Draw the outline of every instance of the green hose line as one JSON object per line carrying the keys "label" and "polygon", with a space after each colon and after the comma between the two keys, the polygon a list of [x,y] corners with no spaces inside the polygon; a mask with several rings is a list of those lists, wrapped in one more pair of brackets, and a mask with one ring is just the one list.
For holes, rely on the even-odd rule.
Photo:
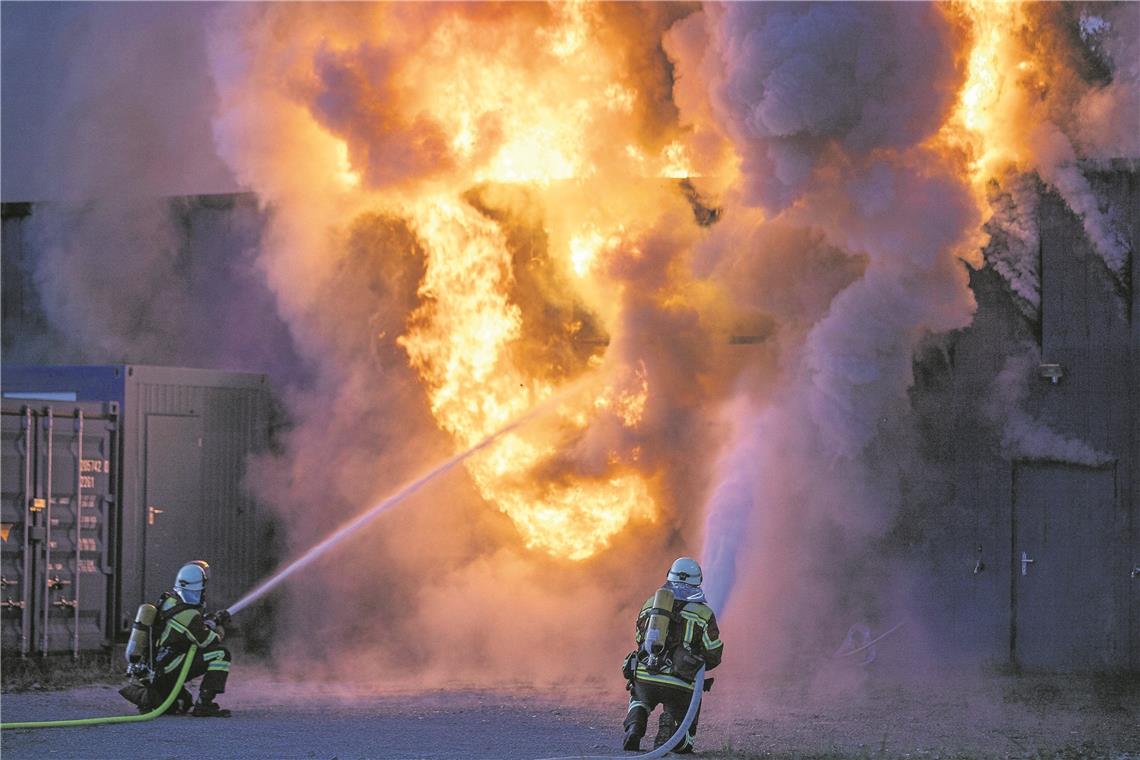
{"label": "green hose line", "polygon": [[0,729],[26,729],[60,727],[68,727],[103,724],[141,722],[153,719],[164,713],[175,701],[185,681],[197,650],[197,646],[191,645],[187,652],[186,656],[173,688],[170,693],[160,705],[151,711],[142,714],[53,721],[37,721],[0,724]]}

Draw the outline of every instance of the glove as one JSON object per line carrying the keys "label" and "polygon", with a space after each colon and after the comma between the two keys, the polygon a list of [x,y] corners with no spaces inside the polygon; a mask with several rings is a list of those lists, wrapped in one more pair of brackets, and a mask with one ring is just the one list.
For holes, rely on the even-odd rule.
{"label": "glove", "polygon": [[623,662],[622,673],[627,681],[635,680],[637,661],[638,650],[634,650],[628,654]]}
{"label": "glove", "polygon": [[210,617],[207,617],[204,621],[204,626],[216,634],[217,640],[220,641],[224,639],[225,633],[224,627],[219,624],[217,620]]}
{"label": "glove", "polygon": [[205,616],[207,621],[214,621],[220,626],[224,626],[230,621],[231,617],[230,613],[226,610],[220,610]]}

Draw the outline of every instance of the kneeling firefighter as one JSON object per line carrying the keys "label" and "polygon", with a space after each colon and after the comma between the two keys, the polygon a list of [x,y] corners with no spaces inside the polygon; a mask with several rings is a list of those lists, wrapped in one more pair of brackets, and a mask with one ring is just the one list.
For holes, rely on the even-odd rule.
{"label": "kneeling firefighter", "polygon": [[191,644],[197,647],[186,681],[203,676],[197,700],[192,706],[190,693],[184,688],[166,713],[189,712],[196,717],[228,717],[230,713],[213,701],[216,695],[224,692],[231,661],[230,652],[222,645],[229,616],[225,610],[209,615],[203,614],[210,567],[205,561],[195,560],[183,566],[178,572],[172,592],[163,592],[155,605],[145,604],[140,606],[132,634],[127,646],[128,672],[135,680],[119,692],[138,707],[141,713],[156,708],[172,690]]}
{"label": "kneeling firefighter", "polygon": [[[680,557],[673,563],[668,573],[666,584],[645,602],[637,618],[635,638],[638,648],[627,656],[623,670],[631,694],[628,712],[624,722],[623,750],[640,750],[640,741],[646,732],[649,715],[659,703],[663,707],[654,746],[659,747],[671,737],[684,717],[693,696],[694,681],[701,664],[709,671],[721,663],[723,648],[715,618],[700,587],[703,579],[700,564],[688,557]],[[700,709],[674,752],[685,754],[692,753]],[[712,679],[705,679],[705,689],[710,688]]]}

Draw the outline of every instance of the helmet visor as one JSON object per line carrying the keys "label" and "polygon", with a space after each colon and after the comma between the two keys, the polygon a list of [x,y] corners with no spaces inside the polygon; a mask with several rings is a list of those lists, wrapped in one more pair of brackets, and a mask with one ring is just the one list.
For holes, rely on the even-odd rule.
{"label": "helmet visor", "polygon": [[200,605],[204,596],[204,589],[194,589],[182,587],[174,589],[184,603],[192,605]]}

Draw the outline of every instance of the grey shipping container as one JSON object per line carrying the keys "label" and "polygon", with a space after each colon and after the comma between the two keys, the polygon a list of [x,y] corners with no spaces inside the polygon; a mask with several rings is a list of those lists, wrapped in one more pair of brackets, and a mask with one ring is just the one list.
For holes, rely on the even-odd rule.
{"label": "grey shipping container", "polygon": [[3,494],[0,518],[2,585],[0,640],[6,653],[18,653],[91,650],[100,647],[110,640],[113,569],[111,563],[111,536],[115,496],[112,486],[111,464],[117,457],[117,403],[100,403],[32,405],[4,402],[2,408],[2,464]]}
{"label": "grey shipping container", "polygon": [[[19,560],[6,554],[28,524],[35,538],[41,522],[59,534],[55,518],[39,518],[34,495],[21,490],[19,450],[28,415],[51,415],[58,430],[60,416],[71,418],[90,401],[115,414],[104,420],[111,428],[103,474],[107,487],[93,502],[108,505],[88,516],[103,520],[82,534],[103,532],[108,538],[100,553],[82,554],[107,574],[105,625],[97,642],[93,634],[79,641],[79,650],[110,643],[127,631],[138,604],[152,600],[171,586],[179,565],[192,559],[204,559],[212,565],[209,608],[221,608],[235,601],[270,570],[270,523],[245,486],[246,459],[268,447],[272,402],[265,374],[132,365],[4,367],[2,379],[4,402],[4,524],[13,526],[5,543],[4,575],[22,583],[29,571],[24,563],[18,576],[13,563],[40,562],[51,543],[34,542]],[[52,631],[48,638],[21,643],[27,628],[4,620],[4,651],[62,651],[64,642]],[[12,598],[26,616],[28,597]]]}

